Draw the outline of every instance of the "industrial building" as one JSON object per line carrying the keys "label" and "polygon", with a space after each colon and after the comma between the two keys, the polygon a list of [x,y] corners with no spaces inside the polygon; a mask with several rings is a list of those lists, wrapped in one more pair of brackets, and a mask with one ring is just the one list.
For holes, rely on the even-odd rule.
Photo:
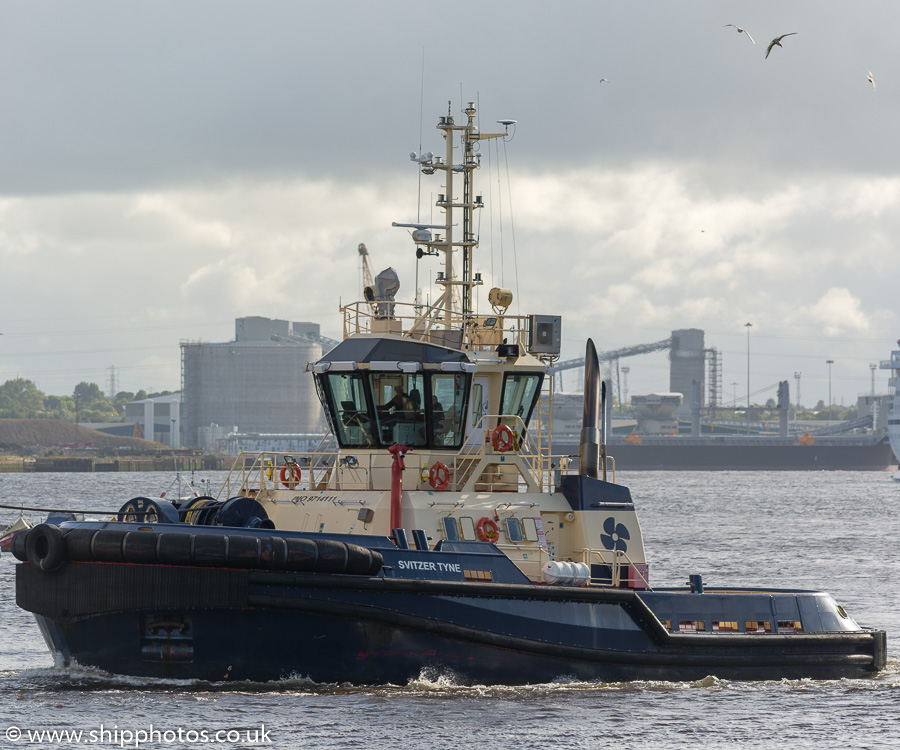
{"label": "industrial building", "polygon": [[278,434],[283,435],[322,432],[325,428],[312,377],[306,370],[307,364],[320,358],[335,342],[322,338],[318,323],[296,322],[253,316],[236,319],[235,340],[227,343],[181,342],[182,420],[183,446],[211,450],[217,447],[215,443],[230,434]]}
{"label": "industrial building", "polygon": [[[670,337],[664,340],[619,349],[598,352],[599,362],[607,365],[607,377],[620,402],[627,400],[622,398],[621,379],[620,374],[629,372],[629,368],[620,368],[619,363],[621,359],[668,349],[670,362],[670,382],[669,391],[674,394],[680,393],[684,399],[676,409],[676,416],[689,419],[693,406],[693,394],[699,393],[700,402],[696,406],[715,408],[721,406],[721,361],[715,348],[704,348],[704,331],[699,329],[680,329],[672,331]],[[584,358],[559,362],[550,368],[550,372],[557,375],[566,370],[584,368]],[[703,398],[708,384],[708,400]]]}
{"label": "industrial building", "polygon": [[181,393],[172,393],[167,395],[129,402],[125,406],[124,424],[129,426],[128,434],[168,445],[173,449],[182,448],[180,411]]}

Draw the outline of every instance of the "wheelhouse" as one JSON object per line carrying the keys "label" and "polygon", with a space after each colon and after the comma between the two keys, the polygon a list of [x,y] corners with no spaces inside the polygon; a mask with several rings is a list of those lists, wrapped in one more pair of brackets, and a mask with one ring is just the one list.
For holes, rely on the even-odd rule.
{"label": "wheelhouse", "polygon": [[463,352],[418,342],[391,339],[351,338],[339,345],[312,366],[317,390],[331,428],[341,448],[386,448],[396,443],[417,447],[458,450],[464,443],[472,376],[475,366]]}
{"label": "wheelhouse", "polygon": [[478,368],[466,352],[414,341],[389,338],[360,337],[348,339],[311,366],[320,400],[330,427],[341,449],[387,448],[396,443],[411,447],[457,451],[467,442],[478,441],[477,432],[505,424],[521,443],[540,396],[544,375],[542,371],[494,369],[492,373]]}

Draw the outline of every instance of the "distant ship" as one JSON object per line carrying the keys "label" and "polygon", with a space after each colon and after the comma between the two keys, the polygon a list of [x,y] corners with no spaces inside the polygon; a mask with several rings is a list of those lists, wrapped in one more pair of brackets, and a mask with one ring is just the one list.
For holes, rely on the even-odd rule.
{"label": "distant ship", "polygon": [[[638,443],[615,437],[609,441],[610,451],[616,460],[616,468],[620,470],[678,469],[695,470],[889,470],[898,464],[887,437],[874,435],[861,436],[783,437],[750,436],[648,437]],[[565,447],[554,442],[554,452],[564,451]]]}
{"label": "distant ship", "polygon": [[[842,430],[866,428],[872,424],[872,415],[803,434],[789,433],[787,409],[782,409],[779,433],[753,435],[731,434],[700,434],[699,416],[692,435],[676,434],[680,426],[674,411],[681,402],[681,394],[671,393],[637,397],[633,401],[644,418],[642,422],[654,434],[619,434],[610,424],[608,445],[619,470],[866,470],[885,471],[897,466],[896,454],[900,451],[900,399],[895,397],[890,441],[883,431],[848,434],[835,434]],[[578,453],[578,435],[565,422],[561,431],[554,431],[553,452],[573,455]],[[895,352],[894,367],[900,369],[900,352]]]}
{"label": "distant ship", "polygon": [[[895,456],[900,456],[900,387],[900,349],[892,351],[890,360],[882,361],[880,367],[891,370],[891,375],[889,381],[889,387],[893,396],[891,408],[888,417],[888,435],[893,452]],[[900,471],[894,474],[894,479],[900,480]],[[900,339],[896,343],[900,348]]]}

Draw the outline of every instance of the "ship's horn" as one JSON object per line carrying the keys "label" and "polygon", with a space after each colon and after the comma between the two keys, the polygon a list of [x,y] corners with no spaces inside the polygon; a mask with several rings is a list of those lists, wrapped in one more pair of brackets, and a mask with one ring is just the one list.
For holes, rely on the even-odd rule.
{"label": "ship's horn", "polygon": [[583,414],[583,423],[580,438],[579,471],[582,475],[594,478],[599,478],[600,447],[600,435],[599,422],[601,403],[601,384],[598,357],[593,341],[589,338],[586,345]]}

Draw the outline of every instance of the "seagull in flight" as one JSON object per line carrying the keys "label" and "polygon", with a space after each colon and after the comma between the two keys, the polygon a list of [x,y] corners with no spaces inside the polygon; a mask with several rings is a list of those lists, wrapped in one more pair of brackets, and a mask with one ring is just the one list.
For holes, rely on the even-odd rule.
{"label": "seagull in flight", "polygon": [[605,82],[609,82],[608,79],[604,78],[601,78],[599,82],[601,83]]}
{"label": "seagull in flight", "polygon": [[873,87],[873,91],[875,91],[876,87],[876,86],[873,75],[871,71],[868,72],[867,80],[871,83]]}
{"label": "seagull in flight", "polygon": [[751,35],[744,29],[734,24],[724,24],[724,27],[734,27],[737,31],[738,34],[743,33],[747,35],[747,36],[753,44],[756,44]]}
{"label": "seagull in flight", "polygon": [[788,36],[797,34],[797,32],[789,32],[791,33],[784,34],[774,39],[769,43],[765,57],[767,58],[770,52],[776,45],[782,48],[781,40]]}

